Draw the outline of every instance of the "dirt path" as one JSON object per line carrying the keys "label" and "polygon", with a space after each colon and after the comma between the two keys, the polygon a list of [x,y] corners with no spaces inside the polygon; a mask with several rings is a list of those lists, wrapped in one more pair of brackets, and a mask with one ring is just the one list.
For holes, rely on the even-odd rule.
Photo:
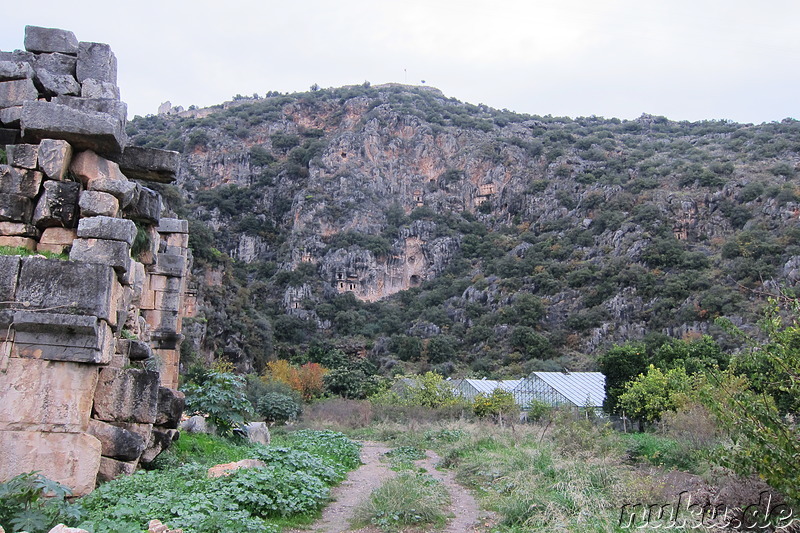
{"label": "dirt path", "polygon": [[[350,473],[345,481],[335,488],[332,493],[332,503],[323,510],[322,517],[307,529],[286,531],[285,533],[342,533],[346,532],[359,533],[380,533],[377,529],[369,527],[356,530],[349,529],[349,523],[355,508],[385,481],[397,474],[389,468],[387,463],[381,462],[382,456],[392,448],[373,442],[364,442],[361,453],[362,466]],[[440,472],[435,467],[441,458],[432,451],[427,451],[427,458],[416,462],[418,466],[426,469],[429,474],[444,484],[451,495],[451,506],[449,510],[453,517],[441,533],[476,533],[486,530],[481,528],[481,522],[486,522],[486,513],[480,512],[477,502],[467,490],[456,482],[452,471]]]}

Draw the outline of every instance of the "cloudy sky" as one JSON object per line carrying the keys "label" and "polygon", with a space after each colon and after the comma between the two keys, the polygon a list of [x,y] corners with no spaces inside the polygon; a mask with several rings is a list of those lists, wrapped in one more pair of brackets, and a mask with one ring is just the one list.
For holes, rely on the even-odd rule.
{"label": "cloudy sky", "polygon": [[119,61],[119,85],[131,115],[153,114],[163,100],[186,107],[218,104],[238,94],[305,91],[313,84],[328,88],[371,81],[372,85],[389,82],[431,85],[462,101],[533,114],[633,118],[647,112],[677,120],[725,119],[756,123],[800,117],[800,3],[796,0],[585,0],[359,0],[163,1],[141,0],[134,2],[39,0],[34,4],[18,2],[3,6],[0,50],[22,49],[26,24],[73,30],[79,40],[110,43]]}

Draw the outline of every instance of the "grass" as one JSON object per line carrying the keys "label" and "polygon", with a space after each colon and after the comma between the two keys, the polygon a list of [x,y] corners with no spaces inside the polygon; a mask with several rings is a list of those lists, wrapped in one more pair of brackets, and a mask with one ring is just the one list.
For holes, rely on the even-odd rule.
{"label": "grass", "polygon": [[0,256],[29,256],[40,255],[50,259],[69,260],[69,256],[66,254],[58,254],[47,251],[33,251],[24,247],[20,247],[0,246]]}
{"label": "grass", "polygon": [[406,471],[387,481],[372,493],[367,501],[356,509],[352,525],[357,528],[372,525],[386,532],[398,531],[411,527],[426,531],[444,526],[448,518],[444,511],[449,505],[449,494],[442,484],[428,474]]}

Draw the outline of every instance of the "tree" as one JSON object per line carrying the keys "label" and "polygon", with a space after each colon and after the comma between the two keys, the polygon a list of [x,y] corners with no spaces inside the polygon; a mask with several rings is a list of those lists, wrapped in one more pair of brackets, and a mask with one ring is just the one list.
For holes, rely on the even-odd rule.
{"label": "tree", "polygon": [[479,393],[473,401],[473,412],[480,418],[484,418],[490,416],[497,420],[501,420],[505,417],[516,415],[519,410],[514,398],[513,394],[509,391],[498,388],[489,394]]}
{"label": "tree", "polygon": [[766,342],[760,343],[748,337],[726,320],[718,320],[719,325],[745,339],[750,346],[749,350],[734,358],[728,371],[708,373],[708,386],[701,390],[701,398],[731,437],[733,445],[724,449],[719,456],[721,463],[743,475],[756,473],[774,488],[781,492],[796,504],[800,503],[800,460],[800,429],[796,417],[800,410],[800,300],[785,297],[781,300],[770,299],[760,325],[767,338]]}
{"label": "tree", "polygon": [[640,342],[614,346],[598,359],[600,370],[605,376],[606,396],[604,407],[608,412],[618,412],[618,398],[623,393],[625,384],[647,370],[648,359],[646,346]]}
{"label": "tree", "polygon": [[649,423],[659,420],[662,414],[667,411],[675,411],[685,404],[692,390],[692,380],[684,368],[678,367],[665,372],[651,364],[646,374],[641,374],[625,386],[624,391],[618,398],[618,408],[633,418]]}

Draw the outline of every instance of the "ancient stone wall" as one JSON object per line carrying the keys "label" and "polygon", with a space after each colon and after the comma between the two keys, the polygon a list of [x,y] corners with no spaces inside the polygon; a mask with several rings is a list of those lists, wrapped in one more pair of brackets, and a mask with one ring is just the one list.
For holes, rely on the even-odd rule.
{"label": "ancient stone wall", "polygon": [[33,470],[71,487],[77,496],[90,492],[97,482],[135,471],[139,464],[152,461],[175,438],[184,396],[176,390],[184,295],[190,259],[187,221],[163,217],[161,195],[143,183],[172,181],[180,163],[178,153],[126,146],[125,129],[127,111],[116,84],[116,58],[107,44],[79,42],[72,32],[28,26],[25,30],[25,51],[0,52],[0,145],[6,160],[0,169],[0,332],[0,481]]}

